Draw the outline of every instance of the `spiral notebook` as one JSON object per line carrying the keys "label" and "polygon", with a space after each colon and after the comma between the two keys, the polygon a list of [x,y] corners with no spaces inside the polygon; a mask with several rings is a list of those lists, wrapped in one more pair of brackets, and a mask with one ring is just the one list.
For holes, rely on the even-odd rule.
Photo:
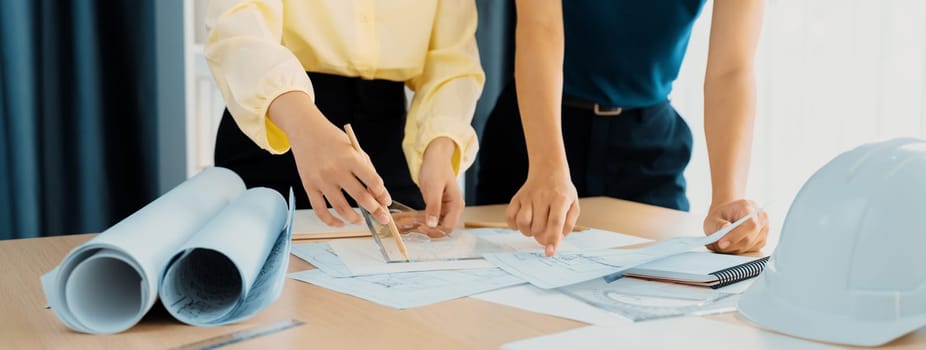
{"label": "spiral notebook", "polygon": [[765,257],[758,258],[754,257],[720,254],[708,252],[688,252],[660,260],[631,269],[625,272],[625,276],[714,288],[718,288],[757,276],[762,272],[769,258]]}

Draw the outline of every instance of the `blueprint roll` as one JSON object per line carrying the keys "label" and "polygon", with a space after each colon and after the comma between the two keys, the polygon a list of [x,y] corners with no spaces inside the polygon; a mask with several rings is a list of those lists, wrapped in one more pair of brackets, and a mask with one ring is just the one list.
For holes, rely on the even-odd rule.
{"label": "blueprint roll", "polygon": [[42,277],[43,288],[49,305],[60,320],[71,329],[87,333],[115,333],[123,331],[138,323],[156,301],[160,280],[169,259],[178,248],[245,190],[244,182],[233,172],[223,168],[208,168],[170,191],[92,239],[71,251],[58,267]]}
{"label": "blueprint roll", "polygon": [[290,240],[285,231],[287,216],[287,204],[278,192],[265,188],[256,188],[246,191],[221,212],[178,250],[166,272],[160,290],[162,301],[169,313],[182,322],[199,326],[211,326],[231,323],[252,316],[277,298],[282,290],[288,259]]}

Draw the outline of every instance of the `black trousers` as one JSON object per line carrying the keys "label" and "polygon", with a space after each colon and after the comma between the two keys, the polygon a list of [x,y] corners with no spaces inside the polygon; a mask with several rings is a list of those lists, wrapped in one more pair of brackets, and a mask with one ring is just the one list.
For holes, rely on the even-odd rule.
{"label": "black trousers", "polygon": [[[564,107],[562,119],[565,146],[572,179],[580,197],[607,196],[687,211],[690,207],[685,192],[686,185],[683,173],[691,157],[692,136],[689,128],[668,101],[654,106],[625,110],[618,116],[598,116],[590,109]],[[514,83],[510,82],[503,90],[487,122],[482,136],[476,190],[476,204],[496,204],[509,202],[527,178],[528,159]]]}
{"label": "black trousers", "polygon": [[[368,80],[309,72],[315,91],[315,104],[332,123],[340,127],[351,124],[363,149],[367,152],[393,199],[415,208],[424,208],[424,203],[418,187],[412,181],[401,145],[403,139],[406,116],[406,104],[404,90],[404,83],[384,80]],[[247,187],[266,187],[274,189],[286,196],[291,186],[296,196],[297,209],[312,208],[299,177],[292,151],[279,155],[274,155],[260,148],[240,130],[226,108],[218,130],[215,148],[215,164],[232,170],[242,177]],[[345,194],[351,205],[356,206],[355,202]]]}

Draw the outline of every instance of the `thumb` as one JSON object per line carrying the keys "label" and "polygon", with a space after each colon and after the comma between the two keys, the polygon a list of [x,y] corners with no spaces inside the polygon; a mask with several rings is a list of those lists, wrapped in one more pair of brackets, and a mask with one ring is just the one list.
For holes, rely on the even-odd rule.
{"label": "thumb", "polygon": [[[730,244],[729,240],[725,237],[720,240],[709,245],[710,249],[715,251],[720,250],[727,248]],[[712,234],[725,228],[732,224],[728,222],[721,223],[718,228],[711,232],[706,232],[707,236],[708,235]]]}
{"label": "thumb", "polygon": [[442,192],[439,186],[422,186],[422,194],[426,205],[425,214],[427,227],[435,228],[438,226],[442,203]]}
{"label": "thumb", "polygon": [[[721,249],[726,249],[731,243],[729,238],[729,234],[720,239],[717,243],[717,246]],[[733,224],[728,222],[728,223],[723,224],[720,229],[724,229]]]}

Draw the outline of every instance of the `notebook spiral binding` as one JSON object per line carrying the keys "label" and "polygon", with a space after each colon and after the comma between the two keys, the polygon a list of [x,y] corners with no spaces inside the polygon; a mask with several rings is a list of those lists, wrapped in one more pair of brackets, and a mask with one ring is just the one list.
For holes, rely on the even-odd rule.
{"label": "notebook spiral binding", "polygon": [[719,282],[711,286],[714,290],[740,281],[758,276],[762,272],[768,261],[769,257],[765,257],[760,259],[755,260],[735,266],[711,273],[711,275],[718,277]]}

